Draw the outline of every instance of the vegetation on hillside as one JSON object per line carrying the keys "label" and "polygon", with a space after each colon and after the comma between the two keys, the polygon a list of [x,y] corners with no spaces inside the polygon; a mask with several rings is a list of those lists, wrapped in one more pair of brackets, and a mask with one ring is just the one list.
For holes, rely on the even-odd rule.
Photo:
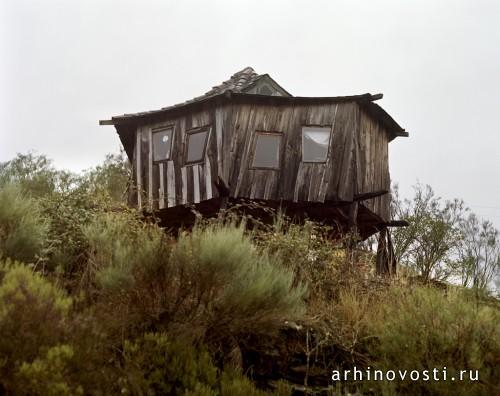
{"label": "vegetation on hillside", "polygon": [[[443,202],[427,187],[418,186],[413,201],[394,200],[395,214],[412,222],[410,228],[394,230],[395,249],[404,269],[398,279],[377,278],[373,273],[373,252],[359,249],[352,263],[342,241],[330,241],[327,228],[314,223],[296,224],[277,214],[275,224],[247,229],[246,219],[229,213],[216,219],[203,219],[191,230],[172,235],[124,204],[129,170],[124,156],[109,156],[101,166],[78,175],[55,169],[46,157],[27,154],[0,165],[0,393],[10,395],[253,395],[305,393],[395,395],[486,395],[500,392],[500,310],[492,288],[499,271],[499,234],[489,222],[481,222],[458,201]],[[353,366],[365,370],[425,370],[445,367],[450,378],[463,370],[478,370],[479,380],[449,381],[389,381],[331,380],[334,370],[352,370]],[[456,286],[431,281],[435,278],[454,280]]]}

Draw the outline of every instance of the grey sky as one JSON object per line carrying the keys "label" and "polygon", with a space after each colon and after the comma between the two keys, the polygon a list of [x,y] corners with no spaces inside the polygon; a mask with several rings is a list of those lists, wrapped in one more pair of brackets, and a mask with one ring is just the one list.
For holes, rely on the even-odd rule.
{"label": "grey sky", "polygon": [[246,66],[253,66],[258,73],[268,73],[292,94],[304,96],[328,96],[383,92],[385,98],[379,102],[410,134],[410,138],[397,138],[390,146],[391,178],[399,183],[403,194],[408,195],[417,179],[432,186],[444,198],[462,197],[474,211],[500,225],[500,135],[498,118],[500,111],[500,1],[475,0],[323,1],[104,1],[50,1],[1,0],[0,8],[0,161],[8,160],[18,152],[33,150],[53,158],[57,166],[77,171],[99,163],[107,152],[118,152],[119,141],[113,127],[98,127],[98,120],[119,114],[159,108],[197,96]]}

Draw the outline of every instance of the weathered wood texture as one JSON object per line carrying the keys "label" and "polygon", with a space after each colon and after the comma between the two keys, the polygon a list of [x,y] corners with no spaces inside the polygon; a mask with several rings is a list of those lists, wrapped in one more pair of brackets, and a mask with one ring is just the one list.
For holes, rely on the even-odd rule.
{"label": "weathered wood texture", "polygon": [[[223,121],[223,130],[232,129],[231,133],[224,135],[224,145],[231,148],[224,151],[224,166],[224,170],[230,174],[223,174],[227,179],[232,197],[245,197],[253,199],[322,202],[326,200],[339,201],[352,201],[354,192],[352,160],[352,149],[357,107],[354,103],[335,104],[308,106],[280,106],[234,105],[227,113],[227,117]],[[302,163],[302,129],[304,125],[330,126],[333,131],[329,152],[325,163]],[[273,170],[251,169],[256,136],[255,131],[282,132],[279,169]]]}
{"label": "weathered wood texture", "polygon": [[[183,116],[143,125],[137,128],[138,139],[141,143],[141,149],[139,154],[134,152],[135,159],[134,164],[134,174],[141,184],[137,191],[144,190],[144,194],[138,194],[139,200],[142,196],[142,208],[150,210],[156,210],[191,203],[196,203],[216,197],[213,187],[213,183],[217,175],[216,149],[215,145],[213,111],[207,110]],[[183,159],[186,142],[186,131],[203,126],[210,127],[205,157],[200,163],[185,165]],[[171,157],[168,161],[157,163],[153,161],[151,138],[153,129],[159,128],[172,125],[174,129]]]}
{"label": "weathered wood texture", "polygon": [[[228,103],[216,106],[208,105],[197,111],[162,120],[144,124],[138,127],[136,142],[140,142],[140,150],[134,150],[134,172],[137,182],[137,192],[144,190],[144,194],[138,193],[137,200],[145,208],[155,210],[189,203],[194,204],[219,197],[216,184],[220,177],[229,188],[229,197],[263,200],[319,203],[352,202],[357,195],[390,189],[388,150],[389,135],[380,125],[363,111],[356,102],[320,104],[286,104]],[[302,163],[302,126],[329,126],[332,133],[327,159],[324,163]],[[279,169],[251,169],[257,131],[264,132],[277,132],[281,134],[280,159]],[[206,126],[210,127],[205,157],[201,163],[184,165],[184,157],[187,130]],[[159,164],[153,162],[151,136],[152,129],[166,126],[174,126],[172,153],[170,160]],[[389,193],[360,203],[384,221],[389,220]]]}
{"label": "weathered wood texture", "polygon": [[[358,193],[366,193],[374,191],[386,190],[390,191],[390,181],[388,153],[389,135],[385,129],[363,111],[360,111],[360,117],[359,134],[357,150],[359,158],[357,162],[357,185]],[[366,207],[381,217],[385,221],[390,221],[390,194],[386,194],[363,202]]]}

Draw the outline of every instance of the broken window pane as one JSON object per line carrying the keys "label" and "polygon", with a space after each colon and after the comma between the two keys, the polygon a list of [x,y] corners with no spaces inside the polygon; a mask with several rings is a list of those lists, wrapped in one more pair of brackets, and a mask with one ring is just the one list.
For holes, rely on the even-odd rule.
{"label": "broken window pane", "polygon": [[257,138],[254,156],[252,166],[259,168],[261,167],[266,168],[279,168],[279,159],[280,149],[281,135],[274,134],[270,134],[258,133]]}
{"label": "broken window pane", "polygon": [[327,158],[331,132],[331,127],[302,127],[302,144],[303,162],[325,162]]}
{"label": "broken window pane", "polygon": [[170,159],[172,142],[173,134],[173,128],[166,129],[160,130],[153,132],[153,161],[161,161]]}
{"label": "broken window pane", "polygon": [[203,160],[206,142],[208,133],[207,129],[202,131],[188,134],[188,142],[187,157],[186,162],[189,163],[201,161]]}

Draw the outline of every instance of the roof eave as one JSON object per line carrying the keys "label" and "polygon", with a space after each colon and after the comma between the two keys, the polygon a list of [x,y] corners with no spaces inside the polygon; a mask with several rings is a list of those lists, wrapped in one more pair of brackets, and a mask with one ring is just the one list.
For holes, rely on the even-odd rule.
{"label": "roof eave", "polygon": [[283,103],[320,102],[331,103],[348,102],[352,101],[360,103],[370,116],[379,121],[386,129],[389,133],[391,137],[390,141],[397,137],[408,137],[409,135],[383,108],[372,102],[382,98],[382,94],[377,94],[373,95],[368,93],[360,95],[329,97],[309,97],[287,96],[273,96],[226,91],[226,92],[199,100],[152,111],[115,116],[108,120],[100,120],[99,125],[119,125],[135,123],[139,123],[151,117],[156,117],[168,114],[175,111],[182,111],[194,106],[199,106],[210,102],[231,100],[231,98],[239,98],[253,100],[262,100],[274,104]]}

